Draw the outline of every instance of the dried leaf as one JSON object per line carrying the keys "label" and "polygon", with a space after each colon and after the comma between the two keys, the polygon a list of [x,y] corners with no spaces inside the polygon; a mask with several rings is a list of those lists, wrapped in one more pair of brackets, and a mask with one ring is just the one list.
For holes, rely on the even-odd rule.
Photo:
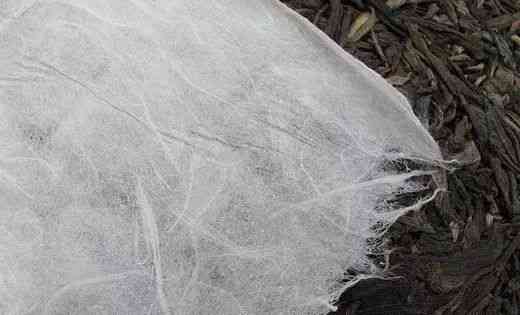
{"label": "dried leaf", "polygon": [[487,79],[487,76],[485,75],[478,77],[474,84],[476,86],[480,86],[482,83],[483,82]]}
{"label": "dried leaf", "polygon": [[485,66],[483,63],[480,63],[474,66],[467,67],[466,70],[471,71],[479,72],[483,70],[484,70]]}
{"label": "dried leaf", "polygon": [[464,15],[470,15],[470,12],[465,2],[466,1],[455,1],[454,4],[458,12]]}
{"label": "dried leaf", "polygon": [[386,5],[390,8],[395,9],[400,7],[406,3],[408,1],[406,0],[387,0]]}
{"label": "dried leaf", "polygon": [[352,25],[347,38],[349,42],[356,42],[368,33],[373,28],[377,21],[374,11],[370,12],[363,12],[357,17]]}
{"label": "dried leaf", "polygon": [[515,34],[516,35],[512,35],[511,38],[511,40],[518,46],[520,47],[520,36],[519,36]]}
{"label": "dried leaf", "polygon": [[459,55],[454,55],[449,57],[449,61],[450,60],[454,62],[470,61],[471,59],[471,57],[469,55],[465,54],[457,54]]}
{"label": "dried leaf", "polygon": [[394,86],[401,86],[405,84],[409,81],[411,77],[411,73],[409,73],[405,76],[402,76],[396,75],[386,78],[387,82]]}

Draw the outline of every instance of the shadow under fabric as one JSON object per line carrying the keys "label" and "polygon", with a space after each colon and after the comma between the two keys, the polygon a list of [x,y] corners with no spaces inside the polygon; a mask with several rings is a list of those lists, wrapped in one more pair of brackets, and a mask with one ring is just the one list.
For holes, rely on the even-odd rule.
{"label": "shadow under fabric", "polygon": [[[374,268],[365,256],[372,249],[366,242],[404,213],[419,208],[443,188],[441,179],[436,187],[426,184],[443,176],[435,166],[442,158],[436,143],[414,115],[406,99],[375,73],[338,47],[313,26],[277,1],[209,0],[89,0],[33,1],[7,0],[0,5],[0,301],[0,313],[8,315],[109,314],[223,314],[322,314],[328,312],[347,284],[341,282],[348,267]],[[396,195],[430,190],[428,197],[402,207],[390,202]],[[397,161],[420,161],[421,168],[392,168]]]}

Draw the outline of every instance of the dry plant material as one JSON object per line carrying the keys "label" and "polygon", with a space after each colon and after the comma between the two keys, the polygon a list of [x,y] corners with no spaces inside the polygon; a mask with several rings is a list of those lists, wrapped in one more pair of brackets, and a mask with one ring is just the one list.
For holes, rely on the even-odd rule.
{"label": "dry plant material", "polygon": [[347,40],[350,42],[356,42],[371,31],[377,21],[374,11],[369,12],[364,12],[358,15],[355,19],[351,26],[351,27],[347,36]]}

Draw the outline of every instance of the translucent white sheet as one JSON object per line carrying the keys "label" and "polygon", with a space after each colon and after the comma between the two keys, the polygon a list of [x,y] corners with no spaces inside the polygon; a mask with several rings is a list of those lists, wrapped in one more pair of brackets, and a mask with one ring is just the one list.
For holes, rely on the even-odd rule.
{"label": "translucent white sheet", "polygon": [[397,193],[423,189],[416,177],[430,172],[411,169],[399,172],[388,167],[388,161],[405,158],[433,161],[441,158],[438,147],[413,114],[405,98],[357,60],[342,51],[315,28],[275,0],[77,0],[47,1],[0,0],[0,314],[12,315],[105,314],[319,314],[328,312],[331,302],[343,288],[338,283],[347,267],[365,263],[366,238],[372,235],[370,228],[376,222],[389,223],[407,209],[392,209],[386,201]]}

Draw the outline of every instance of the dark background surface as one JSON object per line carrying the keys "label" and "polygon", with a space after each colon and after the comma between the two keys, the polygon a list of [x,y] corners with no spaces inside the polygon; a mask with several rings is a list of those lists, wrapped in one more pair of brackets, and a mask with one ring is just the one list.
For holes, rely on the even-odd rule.
{"label": "dark background surface", "polygon": [[518,70],[520,59],[520,0],[286,0],[285,3],[310,20],[344,48],[383,76],[408,97],[416,113],[438,142],[446,160],[457,159],[456,169],[448,173],[448,191],[424,209],[401,218],[385,236],[386,251],[372,258],[383,267],[388,280],[376,279],[363,280],[342,295],[336,314],[363,315],[422,314],[520,314],[520,199],[519,195],[520,153],[520,78]]}

